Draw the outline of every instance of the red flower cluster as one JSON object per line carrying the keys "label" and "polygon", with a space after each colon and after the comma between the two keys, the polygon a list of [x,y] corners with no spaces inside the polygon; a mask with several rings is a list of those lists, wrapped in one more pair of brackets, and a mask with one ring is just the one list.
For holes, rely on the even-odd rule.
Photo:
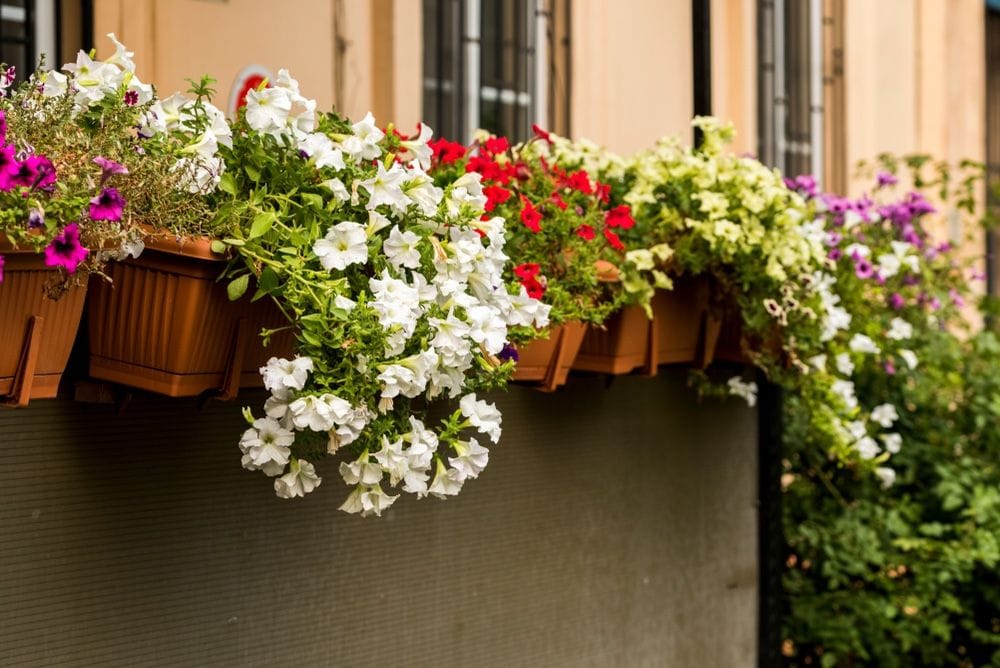
{"label": "red flower cluster", "polygon": [[443,139],[432,140],[428,142],[428,146],[432,149],[435,162],[442,164],[447,164],[455,162],[461,159],[465,156],[467,150],[465,146],[457,142],[453,142]]}
{"label": "red flower cluster", "polygon": [[630,229],[635,225],[635,221],[631,214],[631,208],[627,205],[621,205],[606,212],[605,217],[605,222],[608,228],[614,228],[618,227],[624,229]]}
{"label": "red flower cluster", "polygon": [[525,263],[514,267],[513,272],[530,297],[537,299],[541,299],[545,292],[545,286],[543,282],[539,280],[540,265],[536,263]]}

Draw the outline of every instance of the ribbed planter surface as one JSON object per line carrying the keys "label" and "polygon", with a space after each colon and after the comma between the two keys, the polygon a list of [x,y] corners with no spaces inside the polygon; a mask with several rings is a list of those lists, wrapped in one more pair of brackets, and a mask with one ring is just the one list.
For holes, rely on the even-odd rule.
{"label": "ribbed planter surface", "polygon": [[582,344],[587,328],[583,323],[572,322],[550,329],[549,338],[533,341],[518,350],[519,358],[513,380],[541,383],[541,389],[551,391],[565,383],[569,372]]}
{"label": "ribbed planter surface", "polygon": [[258,333],[263,328],[275,328],[288,324],[268,298],[251,303],[249,295],[235,302],[229,301],[224,284],[216,281],[226,261],[211,252],[208,240],[182,240],[158,238],[147,241],[146,249],[139,259],[111,264],[108,270],[113,282],[92,282],[88,307],[90,342],[90,373],[92,377],[171,396],[195,396],[214,389],[260,386],[259,368],[271,355],[288,355],[293,345],[290,331],[274,337],[265,351]]}
{"label": "ribbed planter surface", "polygon": [[0,252],[5,258],[4,279],[0,286],[0,398],[9,404],[22,405],[29,399],[50,398],[55,396],[78,330],[87,291],[81,287],[71,289],[58,300],[48,299],[45,290],[46,283],[59,279],[58,271],[46,266],[40,254],[23,250],[16,251],[0,246]]}
{"label": "ribbed planter surface", "polygon": [[657,290],[652,300],[653,320],[649,319],[639,306],[626,307],[609,318],[604,329],[591,328],[585,336],[579,353],[573,365],[573,369],[618,374],[624,374],[640,368],[652,374],[660,364],[693,363],[711,359],[713,345],[706,346],[704,334],[708,308],[709,284],[705,279],[677,279],[673,291]]}

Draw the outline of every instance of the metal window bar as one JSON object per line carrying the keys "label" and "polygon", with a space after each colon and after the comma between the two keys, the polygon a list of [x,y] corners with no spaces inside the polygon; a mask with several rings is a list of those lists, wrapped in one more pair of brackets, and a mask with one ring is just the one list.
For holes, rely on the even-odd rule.
{"label": "metal window bar", "polygon": [[823,95],[823,23],[822,0],[760,0],[758,4],[759,30],[759,124],[760,136],[759,155],[763,161],[790,175],[811,173],[821,181],[824,169],[823,138],[824,118]]}

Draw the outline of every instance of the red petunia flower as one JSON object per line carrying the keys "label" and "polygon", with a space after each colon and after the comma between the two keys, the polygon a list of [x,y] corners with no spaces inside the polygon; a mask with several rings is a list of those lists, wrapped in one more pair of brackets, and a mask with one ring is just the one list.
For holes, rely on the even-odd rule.
{"label": "red petunia flower", "polygon": [[581,238],[587,241],[593,240],[595,237],[595,232],[593,228],[589,225],[584,224],[576,229],[575,233]]}
{"label": "red petunia flower", "polygon": [[595,193],[600,201],[606,203],[610,200],[610,195],[611,185],[597,182],[595,188]]}
{"label": "red petunia flower", "polygon": [[510,178],[503,168],[491,158],[483,155],[477,155],[470,158],[466,165],[466,172],[477,172],[482,175],[483,179],[487,181],[496,181],[506,184]]}
{"label": "red petunia flower", "polygon": [[539,263],[523,263],[513,268],[514,275],[521,279],[535,278],[539,274],[541,269]]}
{"label": "red petunia flower", "polygon": [[523,207],[520,214],[521,222],[530,230],[534,233],[540,232],[540,224],[542,217],[541,213],[537,210],[531,202],[522,196],[522,201]]}
{"label": "red petunia flower", "polygon": [[624,251],[625,247],[616,233],[610,229],[606,229],[602,232],[609,243],[615,250]]}
{"label": "red petunia flower", "polygon": [[532,124],[532,130],[537,138],[541,139],[551,144],[551,138],[550,133],[546,131],[536,124]]}
{"label": "red petunia flower", "polygon": [[558,207],[562,210],[567,210],[568,205],[559,193],[553,193],[549,200],[554,203]]}
{"label": "red petunia flower", "polygon": [[443,139],[431,140],[428,144],[433,151],[434,159],[441,164],[448,164],[461,159],[466,154],[466,147],[459,143],[453,142]]}
{"label": "red petunia flower", "polygon": [[635,221],[631,214],[631,208],[627,205],[621,205],[606,212],[605,219],[606,225],[611,228],[619,227],[623,229],[630,229],[635,225]]}
{"label": "red petunia flower", "polygon": [[483,188],[483,194],[487,197],[487,201],[484,207],[485,211],[493,211],[496,206],[504,203],[509,200],[512,195],[511,191],[501,186],[495,185],[491,185]]}
{"label": "red petunia flower", "polygon": [[584,170],[579,170],[569,175],[566,181],[567,186],[584,194],[591,194],[594,192],[592,184],[588,175]]}
{"label": "red petunia flower", "polygon": [[486,140],[482,145],[483,150],[490,155],[494,155],[504,153],[509,149],[510,145],[508,139],[505,137],[499,136],[501,137],[492,137]]}

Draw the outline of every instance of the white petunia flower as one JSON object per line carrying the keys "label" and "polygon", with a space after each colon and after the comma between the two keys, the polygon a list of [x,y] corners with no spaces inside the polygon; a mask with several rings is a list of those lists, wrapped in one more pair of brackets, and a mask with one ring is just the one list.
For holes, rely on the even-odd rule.
{"label": "white petunia flower", "polygon": [[316,241],[313,247],[313,251],[319,259],[323,267],[328,270],[343,270],[351,264],[365,263],[368,258],[367,236],[364,227],[358,223],[346,221],[332,226],[328,231],[324,238]]}
{"label": "white petunia flower", "polygon": [[260,90],[254,89],[247,92],[245,111],[247,123],[253,130],[274,136],[280,135],[286,127],[292,106],[292,100],[287,90],[279,87],[271,87]]}
{"label": "white petunia flower", "polygon": [[868,460],[873,458],[878,455],[880,448],[873,438],[869,436],[865,436],[854,443],[854,447],[859,453],[862,459]]}
{"label": "white petunia flower", "polygon": [[321,484],[321,478],[316,475],[314,467],[310,462],[292,457],[290,461],[289,471],[275,481],[274,486],[276,494],[282,498],[301,497],[312,491]]}
{"label": "white petunia flower", "polygon": [[310,133],[298,142],[298,149],[308,155],[317,168],[332,167],[338,170],[346,169],[342,151],[334,145],[333,141],[326,135],[322,133]]}
{"label": "white petunia flower", "polygon": [[899,417],[895,407],[891,404],[886,403],[875,407],[871,413],[871,420],[886,429],[891,427]]}
{"label": "white petunia flower", "polygon": [[265,366],[260,368],[259,371],[263,378],[265,387],[274,393],[290,389],[299,390],[303,389],[309,374],[314,368],[313,360],[309,357],[297,356],[291,360],[282,358],[272,357],[268,360]]}
{"label": "white petunia flower", "polygon": [[352,417],[353,410],[349,402],[330,393],[319,395],[305,395],[290,403],[288,407],[292,422],[297,429],[308,429],[319,432],[328,432],[338,424],[344,423]]}
{"label": "white petunia flower", "polygon": [[871,338],[864,334],[856,333],[851,339],[849,343],[849,348],[855,352],[876,354],[880,353],[880,348]]}
{"label": "white petunia flower", "polygon": [[401,231],[398,226],[394,226],[383,245],[383,250],[390,262],[397,267],[418,268],[420,264],[420,253],[418,248],[421,238],[412,231]]}
{"label": "white petunia flower", "polygon": [[826,370],[827,358],[827,354],[818,354],[811,357],[807,360],[810,365],[818,371],[825,372]]}
{"label": "white petunia flower", "polygon": [[911,370],[915,369],[918,364],[918,359],[916,355],[912,350],[906,349],[902,349],[898,351],[900,356]]}
{"label": "white petunia flower", "polygon": [[885,450],[891,454],[895,454],[900,451],[902,443],[902,438],[900,434],[896,433],[888,433],[881,435],[881,438],[885,447]]}
{"label": "white petunia flower", "polygon": [[243,466],[249,470],[261,470],[268,476],[276,476],[282,473],[289,461],[290,453],[290,447],[294,440],[294,433],[284,428],[275,420],[269,417],[255,420],[252,427],[244,432],[239,445],[244,455],[242,461]]}
{"label": "white petunia flower", "polygon": [[831,384],[831,391],[841,399],[848,410],[852,410],[856,408],[858,404],[855,392],[855,387],[854,383],[848,380],[838,379]]}
{"label": "white petunia flower", "polygon": [[433,153],[428,144],[433,135],[433,131],[428,125],[421,123],[419,127],[419,133],[417,137],[413,139],[400,140],[400,146],[403,150],[399,152],[399,157],[406,162],[416,160],[424,170],[430,169],[431,165],[431,160]]}
{"label": "white petunia flower", "polygon": [[388,205],[400,212],[404,212],[411,201],[404,192],[402,188],[403,183],[406,178],[406,173],[398,164],[394,164],[388,171],[382,163],[378,163],[376,174],[372,178],[358,182],[358,186],[369,193],[369,200],[365,207],[370,210],[382,205]]}
{"label": "white petunia flower", "polygon": [[740,376],[733,376],[727,382],[730,395],[737,396],[745,400],[749,408],[756,406],[758,386],[754,381],[744,382]]}
{"label": "white petunia flower", "polygon": [[456,452],[456,457],[449,457],[449,462],[457,474],[463,480],[467,478],[476,478],[488,464],[489,456],[489,450],[478,443],[476,439],[472,438],[468,442],[456,441],[453,445]]}
{"label": "white petunia flower", "polygon": [[399,495],[388,495],[382,490],[381,486],[376,484],[371,486],[357,485],[339,509],[349,513],[360,513],[363,518],[373,515],[380,516],[383,511],[391,506]]}
{"label": "white petunia flower", "polygon": [[851,376],[855,370],[855,366],[849,353],[843,352],[836,355],[835,360],[837,371],[846,376]]}
{"label": "white petunia flower", "polygon": [[911,338],[913,333],[913,328],[910,323],[898,317],[894,317],[890,322],[890,328],[886,335],[889,339],[898,340],[905,340]]}
{"label": "white petunia flower", "polygon": [[502,414],[493,403],[477,400],[476,393],[465,395],[460,401],[460,411],[467,419],[469,423],[481,433],[488,435],[493,443],[497,443],[501,435]]}
{"label": "white petunia flower", "polygon": [[876,467],[875,473],[879,478],[883,487],[888,488],[892,486],[896,479],[896,473],[892,468],[886,467]]}
{"label": "white petunia flower", "polygon": [[339,469],[340,473],[345,481],[349,485],[372,485],[377,484],[382,480],[383,474],[383,469],[378,463],[370,461],[366,450],[358,459],[351,462],[341,462]]}
{"label": "white petunia flower", "polygon": [[377,143],[384,137],[384,133],[376,126],[372,113],[368,112],[363,119],[352,125],[353,135],[345,139],[341,144],[344,151],[350,155],[356,160],[375,160],[383,153]]}
{"label": "white petunia flower", "polygon": [[437,459],[436,474],[434,480],[428,489],[429,493],[439,498],[444,499],[448,496],[452,496],[457,495],[460,491],[466,478],[455,468],[446,469],[442,461]]}

